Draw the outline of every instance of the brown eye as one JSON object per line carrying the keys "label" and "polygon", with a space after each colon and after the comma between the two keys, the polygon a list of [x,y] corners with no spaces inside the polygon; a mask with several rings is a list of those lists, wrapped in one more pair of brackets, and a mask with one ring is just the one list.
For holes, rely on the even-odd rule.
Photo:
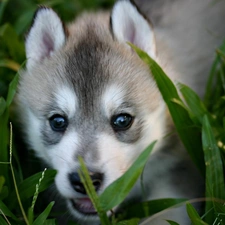
{"label": "brown eye", "polygon": [[115,132],[116,131],[124,131],[130,128],[133,122],[133,117],[130,115],[125,113],[123,114],[116,115],[111,118],[111,124]]}

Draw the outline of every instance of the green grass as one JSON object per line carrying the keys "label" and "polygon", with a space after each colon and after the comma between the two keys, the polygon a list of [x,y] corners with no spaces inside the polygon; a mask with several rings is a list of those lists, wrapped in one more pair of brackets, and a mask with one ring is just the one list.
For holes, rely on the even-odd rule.
{"label": "green grass", "polygon": [[[184,84],[180,84],[176,87],[157,64],[142,51],[133,46],[139,56],[149,65],[157,84],[168,107],[179,135],[192,159],[205,178],[206,184],[205,212],[200,216],[189,202],[188,204],[185,199],[161,199],[137,204],[130,207],[122,214],[114,215],[109,220],[105,213],[123,201],[142,171],[147,158],[150,153],[154,143],[144,151],[130,169],[110,186],[99,197],[95,193],[84,165],[81,160],[82,170],[80,174],[103,224],[137,224],[139,220],[164,210],[170,207],[186,204],[188,214],[193,224],[221,225],[220,220],[225,221],[225,186],[224,181],[225,141],[225,41],[217,50],[207,86],[204,102],[189,88]],[[17,125],[9,126],[15,115],[13,101],[18,81],[17,70],[25,63],[24,34],[30,24],[37,4],[43,4],[53,7],[62,17],[66,21],[70,20],[81,11],[88,9],[106,8],[112,5],[113,1],[106,0],[82,1],[67,0],[66,5],[63,0],[39,1],[33,1],[22,0],[18,1],[2,0],[0,4],[0,225],[38,225],[42,224],[49,225],[55,225],[56,222],[51,212],[54,203],[42,204],[42,200],[39,194],[47,189],[53,182],[56,171],[48,170],[36,173],[40,169],[37,165],[34,170],[27,172],[28,168],[22,159],[24,149],[14,129]],[[115,194],[119,188],[120,196]],[[177,224],[168,220],[168,224]],[[178,88],[182,96],[178,94]],[[21,10],[13,10],[16,8]]]}

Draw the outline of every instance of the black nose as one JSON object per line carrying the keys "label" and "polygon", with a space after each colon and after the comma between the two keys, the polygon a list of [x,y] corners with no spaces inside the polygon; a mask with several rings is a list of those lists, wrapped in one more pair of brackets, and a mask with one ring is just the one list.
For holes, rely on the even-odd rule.
{"label": "black nose", "polygon": [[[83,194],[86,194],[86,190],[85,190],[84,186],[81,181],[78,173],[74,172],[74,173],[69,174],[69,179],[71,184],[76,192]],[[94,186],[96,191],[98,191],[102,183],[103,179],[103,174],[101,173],[90,173],[90,176],[92,180],[92,182]]]}

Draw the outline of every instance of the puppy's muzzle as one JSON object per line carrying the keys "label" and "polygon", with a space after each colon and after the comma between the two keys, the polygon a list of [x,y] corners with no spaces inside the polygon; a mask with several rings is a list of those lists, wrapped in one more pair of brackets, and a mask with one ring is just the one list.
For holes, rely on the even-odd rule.
{"label": "puppy's muzzle", "polygon": [[[84,186],[83,183],[82,183],[78,173],[76,172],[69,174],[69,179],[72,186],[75,191],[82,194],[86,195],[87,194]],[[90,173],[90,176],[94,187],[96,191],[97,192],[100,188],[103,182],[103,174],[101,173]]]}

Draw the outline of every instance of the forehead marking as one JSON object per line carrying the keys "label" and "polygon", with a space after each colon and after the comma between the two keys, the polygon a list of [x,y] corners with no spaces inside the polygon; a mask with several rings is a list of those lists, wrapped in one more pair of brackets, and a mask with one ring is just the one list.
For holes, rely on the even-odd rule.
{"label": "forehead marking", "polygon": [[65,87],[61,87],[57,90],[55,95],[56,101],[57,106],[63,111],[70,117],[72,117],[75,113],[75,111],[77,103],[77,97],[74,91],[68,87],[64,86]]}
{"label": "forehead marking", "polygon": [[108,89],[107,87],[105,91],[103,94],[103,103],[102,101],[104,108],[104,112],[105,110],[106,115],[110,115],[112,112],[112,110],[117,108],[123,104],[124,100],[124,96],[125,94],[121,87],[118,87],[120,86],[113,84],[115,85],[111,85]]}

